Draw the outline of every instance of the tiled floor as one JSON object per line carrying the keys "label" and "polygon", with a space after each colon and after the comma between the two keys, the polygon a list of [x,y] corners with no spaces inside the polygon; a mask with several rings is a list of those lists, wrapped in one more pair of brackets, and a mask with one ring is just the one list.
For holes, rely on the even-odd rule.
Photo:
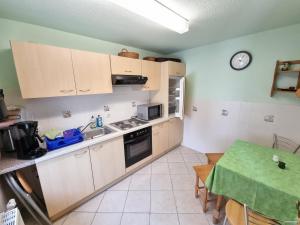
{"label": "tiled floor", "polygon": [[207,214],[203,214],[201,205],[198,199],[194,199],[194,174],[192,166],[196,164],[204,164],[208,162],[205,156],[190,149],[180,146],[157,160],[109,189],[78,208],[68,215],[54,224],[57,225],[212,225],[211,206],[210,210]]}

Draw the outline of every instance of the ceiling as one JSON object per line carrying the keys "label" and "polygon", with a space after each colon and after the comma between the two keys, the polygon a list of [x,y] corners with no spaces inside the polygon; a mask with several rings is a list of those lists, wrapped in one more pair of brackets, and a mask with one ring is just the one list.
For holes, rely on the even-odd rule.
{"label": "ceiling", "polygon": [[115,5],[106,0],[0,0],[0,17],[21,21],[79,34],[99,39],[120,43],[126,45],[137,47],[161,53],[166,54],[215,42],[231,38],[297,23],[300,23],[300,0],[253,0],[159,0],[163,3],[190,20],[190,31],[181,35],[169,30]]}

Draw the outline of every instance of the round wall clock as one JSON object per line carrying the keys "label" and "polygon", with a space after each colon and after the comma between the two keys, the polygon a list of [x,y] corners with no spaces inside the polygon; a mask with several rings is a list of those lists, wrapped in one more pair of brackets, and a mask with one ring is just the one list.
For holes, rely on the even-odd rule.
{"label": "round wall clock", "polygon": [[240,52],[236,52],[231,58],[230,61],[230,65],[232,69],[237,70],[242,70],[248,67],[251,63],[252,59],[252,55],[247,51],[238,51]]}

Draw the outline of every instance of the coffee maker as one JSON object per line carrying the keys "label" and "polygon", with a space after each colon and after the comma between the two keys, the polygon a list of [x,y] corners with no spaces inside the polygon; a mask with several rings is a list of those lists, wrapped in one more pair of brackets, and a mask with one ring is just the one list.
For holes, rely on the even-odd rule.
{"label": "coffee maker", "polygon": [[19,159],[34,159],[43,156],[48,151],[45,149],[40,147],[40,141],[42,144],[43,140],[38,134],[38,130],[37,129],[38,125],[38,121],[22,121],[24,122],[19,122],[9,126],[10,138],[12,148],[16,151],[18,160]]}

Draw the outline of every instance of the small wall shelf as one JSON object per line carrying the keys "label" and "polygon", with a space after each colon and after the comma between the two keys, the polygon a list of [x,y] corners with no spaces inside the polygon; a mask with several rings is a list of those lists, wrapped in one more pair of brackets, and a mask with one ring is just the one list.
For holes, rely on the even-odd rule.
{"label": "small wall shelf", "polygon": [[[300,60],[294,60],[290,61],[277,61],[276,64],[274,74],[272,87],[270,95],[272,97],[275,93],[276,92],[290,92],[295,93],[297,97],[300,97]],[[280,76],[286,76],[290,74],[296,74],[294,73],[298,74],[298,77],[296,83],[292,87],[284,88],[277,87],[277,82]],[[288,64],[290,68],[287,70],[281,70],[281,68],[280,67],[286,63]],[[298,67],[294,69],[293,68],[293,67]]]}

